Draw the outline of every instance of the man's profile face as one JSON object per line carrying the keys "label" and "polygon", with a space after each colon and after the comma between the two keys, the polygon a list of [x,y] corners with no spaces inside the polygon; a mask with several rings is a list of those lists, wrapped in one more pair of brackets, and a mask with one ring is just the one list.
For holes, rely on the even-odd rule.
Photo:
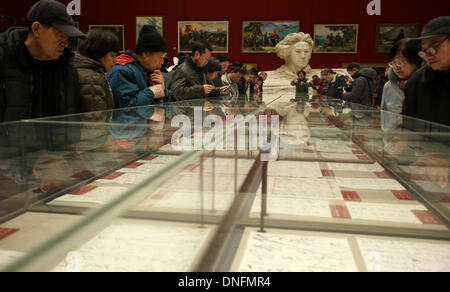
{"label": "man's profile face", "polygon": [[38,22],[35,22],[32,27],[33,27],[33,33],[37,40],[38,44],[41,49],[42,56],[40,56],[42,60],[57,60],[63,55],[64,51],[68,46],[69,37],[64,34],[52,26],[46,27]]}
{"label": "man's profile face", "polygon": [[211,51],[208,49],[206,49],[204,53],[196,52],[195,51],[194,57],[194,61],[199,67],[203,67],[208,63],[209,59],[211,56]]}
{"label": "man's profile face", "polygon": [[436,54],[434,56],[426,55],[424,59],[427,63],[433,70],[442,71],[450,70],[450,41],[448,37],[444,36],[439,36],[441,37],[436,37],[422,40],[422,50],[425,51],[430,48],[434,48],[436,50]]}

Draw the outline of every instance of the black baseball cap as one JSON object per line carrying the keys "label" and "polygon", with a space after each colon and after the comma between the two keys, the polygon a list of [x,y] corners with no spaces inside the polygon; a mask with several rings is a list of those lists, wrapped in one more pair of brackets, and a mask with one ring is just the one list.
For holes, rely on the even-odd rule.
{"label": "black baseball cap", "polygon": [[37,21],[41,23],[53,26],[55,28],[69,37],[86,37],[86,35],[76,28],[74,23],[71,17],[67,12],[67,8],[63,3],[53,0],[41,0],[33,5],[27,14],[26,21],[31,24]]}
{"label": "black baseball cap", "polygon": [[412,41],[419,40],[427,39],[429,38],[441,36],[449,36],[450,34],[450,16],[442,16],[437,18],[436,18],[429,21],[425,26],[422,31],[421,37],[411,39]]}

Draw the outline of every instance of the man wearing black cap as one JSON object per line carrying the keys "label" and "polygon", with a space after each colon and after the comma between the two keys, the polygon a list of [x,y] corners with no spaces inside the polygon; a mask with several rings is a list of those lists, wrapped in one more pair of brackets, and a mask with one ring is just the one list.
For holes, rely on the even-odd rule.
{"label": "man wearing black cap", "polygon": [[112,72],[108,73],[108,78],[114,96],[115,104],[115,108],[122,108],[147,105],[169,101],[169,93],[165,88],[164,78],[160,70],[164,62],[164,58],[167,56],[168,48],[166,41],[153,25],[145,25],[140,31],[136,48],[134,53],[127,51],[115,59],[117,63]]}
{"label": "man wearing black cap", "polygon": [[409,79],[405,89],[405,99],[403,113],[405,115],[450,126],[450,116],[449,112],[450,106],[450,16],[444,16],[432,20],[424,27],[421,37],[410,41],[421,41],[422,51],[418,54],[426,61],[427,65],[418,71]]}
{"label": "man wearing black cap", "polygon": [[83,33],[76,28],[71,18],[67,13],[65,5],[59,2],[50,0],[41,0],[34,5],[28,13],[26,18],[29,28],[11,28],[0,37],[0,122],[75,113],[79,111],[79,88],[77,72],[69,62],[73,55],[68,48],[70,38],[79,37],[84,37]]}

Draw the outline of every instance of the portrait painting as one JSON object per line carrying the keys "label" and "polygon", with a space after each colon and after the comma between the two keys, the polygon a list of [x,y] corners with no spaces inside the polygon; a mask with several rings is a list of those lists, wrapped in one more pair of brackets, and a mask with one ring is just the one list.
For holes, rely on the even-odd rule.
{"label": "portrait painting", "polygon": [[378,53],[389,53],[395,42],[404,38],[408,37],[413,38],[418,36],[418,24],[411,23],[409,24],[378,24],[376,34],[376,47],[375,51]]}
{"label": "portrait painting", "polygon": [[207,41],[211,46],[214,53],[228,53],[229,24],[228,21],[178,21],[178,48],[179,52],[187,53],[191,53],[194,43],[198,41]]}
{"label": "portrait painting", "polygon": [[89,28],[89,30],[97,29],[101,29],[110,31],[114,33],[118,38],[121,45],[120,51],[122,52],[125,51],[125,45],[124,26],[122,25],[90,25]]}
{"label": "portrait painting", "polygon": [[323,54],[357,54],[358,32],[358,24],[316,24],[314,28],[314,53]]}
{"label": "portrait painting", "polygon": [[277,44],[283,40],[288,35],[292,33],[298,33],[300,28],[300,21],[243,21],[242,44],[242,53],[275,53]]}

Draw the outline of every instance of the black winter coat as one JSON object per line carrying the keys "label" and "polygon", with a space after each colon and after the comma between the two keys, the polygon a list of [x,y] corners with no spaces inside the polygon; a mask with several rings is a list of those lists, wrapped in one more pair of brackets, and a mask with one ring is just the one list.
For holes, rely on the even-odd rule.
{"label": "black winter coat", "polygon": [[405,99],[403,111],[403,114],[412,117],[445,125],[450,126],[450,115],[449,111],[450,107],[450,70],[444,71],[434,71],[431,67],[426,66],[415,73],[408,81],[405,90]]}
{"label": "black winter coat", "polygon": [[[14,121],[36,117],[52,116],[78,113],[80,109],[79,87],[78,76],[74,67],[70,63],[70,59],[74,56],[67,48],[63,54],[54,64],[52,68],[55,72],[52,82],[55,86],[54,91],[55,104],[51,106],[54,110],[42,109],[46,104],[48,97],[38,93],[34,93],[34,75],[27,59],[24,43],[28,34],[28,28],[19,28],[15,27],[10,29],[0,36],[0,42],[0,122]],[[42,78],[48,77],[41,74]],[[36,106],[38,104],[43,106]]]}

